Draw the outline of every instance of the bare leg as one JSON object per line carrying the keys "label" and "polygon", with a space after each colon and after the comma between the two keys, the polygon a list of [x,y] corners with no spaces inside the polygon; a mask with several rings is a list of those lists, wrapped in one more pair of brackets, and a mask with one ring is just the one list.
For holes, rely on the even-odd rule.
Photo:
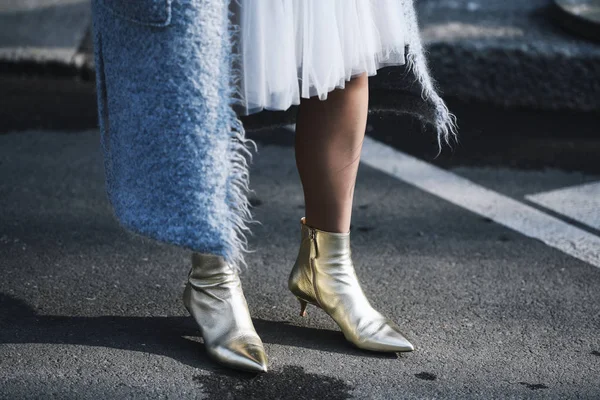
{"label": "bare leg", "polygon": [[321,230],[333,232],[348,232],[350,228],[352,205],[356,178],[366,127],[368,108],[368,78],[366,73],[347,82],[344,89],[336,89],[329,93],[327,100],[321,100],[317,97],[302,99],[298,111],[296,124],[295,147],[296,163],[304,190],[306,223]]}

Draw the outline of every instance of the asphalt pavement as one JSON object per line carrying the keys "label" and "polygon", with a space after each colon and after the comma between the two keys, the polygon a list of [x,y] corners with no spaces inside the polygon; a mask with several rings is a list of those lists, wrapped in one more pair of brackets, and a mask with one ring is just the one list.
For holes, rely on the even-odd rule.
{"label": "asphalt pavement", "polygon": [[[0,340],[0,399],[99,399],[130,398],[283,399],[600,398],[600,167],[598,45],[561,30],[551,20],[550,0],[512,1],[430,0],[416,3],[432,69],[460,126],[460,144],[438,156],[434,136],[406,117],[370,115],[364,160],[359,170],[352,223],[352,247],[357,273],[372,304],[399,324],[416,351],[397,355],[359,351],[348,344],[335,324],[320,310],[309,307],[307,318],[298,317],[298,304],[285,285],[299,245],[302,192],[295,165],[291,127],[249,132],[260,148],[251,165],[252,205],[258,224],[252,226],[250,268],[241,276],[254,321],[269,355],[269,373],[257,377],[221,368],[206,357],[196,326],[180,301],[189,266],[188,251],[125,232],[114,218],[106,197],[93,82],[88,0],[7,0],[0,4]],[[382,73],[371,80],[374,98],[389,96],[393,74]],[[259,125],[264,113],[244,120],[248,127]]]}
{"label": "asphalt pavement", "polygon": [[[253,225],[248,270],[241,276],[255,325],[269,355],[269,373],[257,377],[221,368],[206,357],[195,325],[180,301],[189,265],[189,252],[131,234],[120,228],[106,200],[98,131],[94,129],[64,131],[31,129],[3,133],[0,142],[0,399],[67,398],[347,399],[446,398],[599,398],[600,390],[600,268],[470,210],[466,204],[457,205],[362,163],[359,170],[352,224],[352,246],[357,273],[369,298],[377,308],[400,324],[416,351],[399,355],[358,351],[346,342],[336,325],[320,310],[308,307],[308,318],[299,318],[297,301],[285,286],[298,246],[303,205],[301,188],[295,165],[290,129],[252,133],[259,146],[251,168],[253,214],[262,224]],[[529,206],[526,195],[600,181],[600,171],[584,168],[489,165],[472,158],[439,160],[421,153],[420,160]],[[399,137],[397,122],[388,126],[373,118],[368,135],[379,143]],[[598,239],[600,230],[537,207]],[[405,149],[395,144],[395,151],[417,152],[407,139]]]}

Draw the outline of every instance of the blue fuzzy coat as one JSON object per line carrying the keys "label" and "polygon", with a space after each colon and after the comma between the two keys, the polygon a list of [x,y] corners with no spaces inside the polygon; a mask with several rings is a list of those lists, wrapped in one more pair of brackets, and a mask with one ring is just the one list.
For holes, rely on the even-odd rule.
{"label": "blue fuzzy coat", "polygon": [[[119,222],[130,231],[195,251],[223,255],[236,270],[245,264],[244,253],[248,251],[245,234],[252,219],[247,194],[249,181],[248,162],[251,156],[249,145],[254,143],[245,137],[244,127],[234,110],[235,55],[231,51],[236,26],[232,26],[227,0],[92,0],[93,27],[99,123],[104,158],[107,194]],[[440,139],[448,139],[454,132],[453,117],[435,91],[423,55],[412,0],[397,0],[405,3],[405,10],[413,26],[407,57],[406,94],[395,96],[394,110],[413,114],[436,127]]]}

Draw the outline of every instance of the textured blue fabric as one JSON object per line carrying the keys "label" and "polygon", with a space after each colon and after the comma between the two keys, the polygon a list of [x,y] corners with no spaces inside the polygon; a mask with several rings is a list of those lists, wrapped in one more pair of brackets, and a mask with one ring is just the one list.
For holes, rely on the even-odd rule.
{"label": "textured blue fabric", "polygon": [[231,52],[227,2],[210,0],[92,0],[92,7],[99,120],[102,147],[104,154],[107,193],[116,217],[125,228],[151,238],[185,247],[196,251],[222,255],[236,268],[245,263],[242,253],[248,249],[243,232],[251,218],[245,193],[248,184],[247,167],[250,140],[244,138],[243,128],[231,106],[232,90],[230,79]]}
{"label": "textured blue fabric", "polygon": [[[256,144],[245,137],[244,127],[234,111],[237,57],[232,50],[237,26],[230,23],[229,0],[92,0],[93,34],[95,57],[99,123],[104,158],[107,193],[117,219],[126,229],[144,236],[201,252],[222,255],[235,270],[246,264],[243,253],[249,252],[245,235],[253,221],[247,194],[249,187],[248,164],[252,156],[248,146]],[[440,142],[455,135],[454,117],[437,93],[429,73],[420,39],[413,0],[397,0],[402,3],[409,31],[406,71],[397,90],[380,110],[408,113],[435,127]]]}

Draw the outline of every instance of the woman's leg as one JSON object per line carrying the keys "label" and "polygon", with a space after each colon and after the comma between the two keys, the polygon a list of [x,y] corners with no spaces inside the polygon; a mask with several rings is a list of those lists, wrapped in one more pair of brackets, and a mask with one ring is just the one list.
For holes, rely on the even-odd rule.
{"label": "woman's leg", "polygon": [[366,126],[368,107],[368,78],[366,73],[347,82],[344,89],[336,89],[329,93],[327,100],[320,100],[317,96],[309,99],[302,98],[298,111],[296,124],[295,147],[296,163],[304,190],[306,223],[316,228],[332,232],[349,232],[355,183]]}
{"label": "woman's leg", "polygon": [[330,92],[327,100],[322,101],[317,98],[303,99],[298,111],[296,130],[296,161],[303,186],[306,206],[305,217],[301,219],[302,239],[297,258],[288,280],[288,287],[299,300],[303,316],[308,303],[316,305],[330,315],[342,330],[346,339],[363,349],[379,351],[413,351],[413,346],[404,336],[398,327],[372,307],[361,287],[354,270],[350,245],[350,223],[354,188],[366,126],[368,107],[368,77],[364,74],[347,83],[344,89]]}

